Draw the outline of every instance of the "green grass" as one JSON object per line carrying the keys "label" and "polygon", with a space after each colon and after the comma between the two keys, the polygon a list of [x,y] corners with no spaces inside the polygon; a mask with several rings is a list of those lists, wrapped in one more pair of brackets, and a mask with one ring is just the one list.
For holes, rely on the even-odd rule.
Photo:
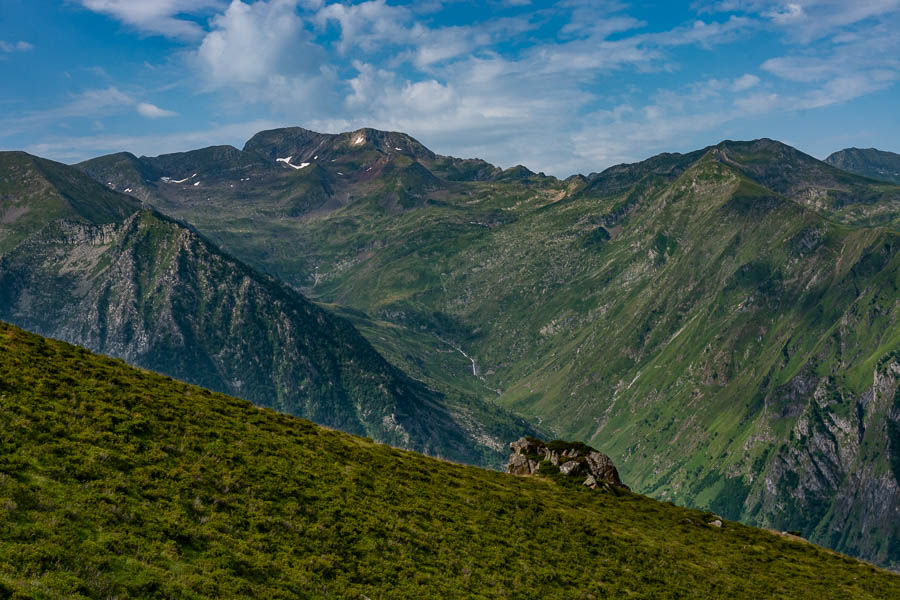
{"label": "green grass", "polygon": [[521,478],[435,460],[318,426],[90,354],[85,350],[0,325],[0,509],[0,596],[11,598],[412,598],[435,597],[500,598],[893,598],[900,594],[900,577],[809,544],[730,522],[720,529],[706,525],[713,515],[657,502],[632,493],[599,493],[538,478]]}

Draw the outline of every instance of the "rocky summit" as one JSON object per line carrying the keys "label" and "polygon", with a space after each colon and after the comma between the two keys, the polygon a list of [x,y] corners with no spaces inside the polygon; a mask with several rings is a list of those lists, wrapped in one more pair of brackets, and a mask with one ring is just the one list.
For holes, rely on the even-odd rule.
{"label": "rocky summit", "polygon": [[578,478],[585,477],[582,484],[593,489],[608,486],[630,489],[622,483],[617,470],[608,456],[583,443],[555,440],[547,443],[532,437],[523,437],[510,444],[511,455],[506,468],[507,473],[518,475],[552,474],[559,473],[568,477]]}

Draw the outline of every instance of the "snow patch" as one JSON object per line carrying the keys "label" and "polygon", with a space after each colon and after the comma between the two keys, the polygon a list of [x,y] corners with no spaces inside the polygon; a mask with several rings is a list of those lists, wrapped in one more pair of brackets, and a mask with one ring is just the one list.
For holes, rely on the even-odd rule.
{"label": "snow patch", "polygon": [[402,149],[398,147],[393,148],[398,151],[402,151]]}
{"label": "snow patch", "polygon": [[132,188],[126,188],[124,191],[124,193],[129,193],[133,191]]}
{"label": "snow patch", "polygon": [[183,183],[197,176],[197,172],[189,177],[184,178],[179,180],[175,180],[170,177],[165,176],[160,178],[161,181],[167,183],[173,183],[178,184]]}
{"label": "snow patch", "polygon": [[311,163],[305,162],[301,163],[299,166],[291,164],[290,161],[294,156],[289,156],[285,158],[276,158],[276,162],[281,162],[290,167],[297,170],[304,168]]}
{"label": "snow patch", "polygon": [[354,145],[359,145],[364,143],[365,141],[365,137],[361,135],[360,135],[353,141]]}
{"label": "snow patch", "polygon": [[198,182],[193,183],[193,187],[194,185],[195,187],[200,185],[200,184],[199,180]]}

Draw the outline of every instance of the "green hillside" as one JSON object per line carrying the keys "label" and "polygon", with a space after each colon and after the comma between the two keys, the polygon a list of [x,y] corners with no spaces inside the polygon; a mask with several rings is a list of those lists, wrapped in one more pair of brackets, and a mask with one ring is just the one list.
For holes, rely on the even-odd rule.
{"label": "green hillside", "polygon": [[628,493],[601,493],[540,478],[524,478],[448,463],[380,445],[188,385],[0,323],[0,515],[0,598],[412,598],[435,597],[500,598],[894,598],[900,595],[900,577],[793,538],[726,522],[721,529],[707,525],[712,516]]}
{"label": "green hillside", "polygon": [[[215,178],[203,194],[192,186],[152,182],[154,205],[191,223],[232,252],[350,318],[382,354],[434,388],[476,395],[511,409],[555,435],[601,446],[618,464],[633,489],[767,527],[799,531],[821,543],[887,565],[900,566],[900,446],[897,396],[900,348],[898,289],[900,282],[900,187],[848,173],[773,140],[729,141],[687,154],[667,154],[563,181],[515,168],[503,172],[436,155],[393,133],[365,130],[332,136],[286,130],[263,134],[244,149],[264,158],[288,153],[315,162],[302,169],[259,170],[248,183]],[[302,198],[301,184],[315,166],[331,185],[306,212],[289,214],[287,198]],[[394,175],[412,161],[433,175],[399,187]]]}
{"label": "green hillside", "polygon": [[118,194],[84,177],[75,170],[62,164],[32,156],[22,152],[0,152],[0,253],[7,251],[54,219],[65,218],[79,223],[108,224],[118,222],[138,209],[140,204],[129,196]]}

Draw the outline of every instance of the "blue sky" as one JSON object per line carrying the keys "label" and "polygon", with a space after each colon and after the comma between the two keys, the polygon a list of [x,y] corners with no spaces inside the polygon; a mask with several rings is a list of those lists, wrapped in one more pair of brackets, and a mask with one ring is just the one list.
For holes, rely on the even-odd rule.
{"label": "blue sky", "polygon": [[315,0],[1,0],[0,15],[0,149],[21,149],[68,163],[119,150],[151,155],[217,144],[240,145],[257,130],[296,124],[316,131],[339,132],[366,126],[408,132],[438,153],[467,157],[478,156],[504,167],[518,164],[559,176],[596,171],[666,151],[688,151],[726,139],[777,138],[820,158],[847,146],[900,150],[900,0],[700,0],[688,2],[559,1],[499,0],[479,3],[453,0],[338,2]]}

